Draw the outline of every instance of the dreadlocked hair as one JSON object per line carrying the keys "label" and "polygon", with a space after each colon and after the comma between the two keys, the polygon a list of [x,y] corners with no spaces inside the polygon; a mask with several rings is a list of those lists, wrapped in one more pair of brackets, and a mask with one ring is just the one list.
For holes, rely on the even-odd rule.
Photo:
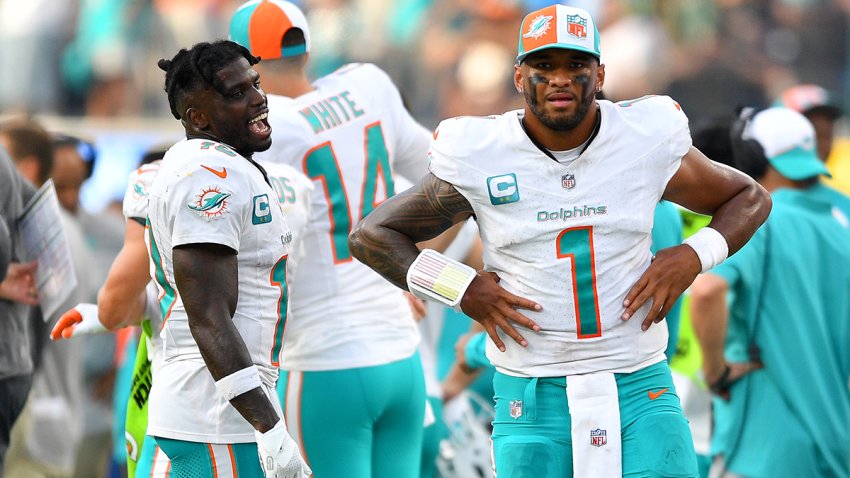
{"label": "dreadlocked hair", "polygon": [[177,110],[177,105],[187,94],[200,89],[211,87],[221,92],[215,73],[231,62],[241,57],[246,59],[251,66],[259,62],[261,58],[253,56],[245,47],[228,40],[218,40],[213,42],[204,42],[195,44],[191,49],[181,49],[171,60],[159,59],[158,64],[159,68],[166,72],[164,90],[166,91],[172,115],[177,119],[181,119],[181,115]]}

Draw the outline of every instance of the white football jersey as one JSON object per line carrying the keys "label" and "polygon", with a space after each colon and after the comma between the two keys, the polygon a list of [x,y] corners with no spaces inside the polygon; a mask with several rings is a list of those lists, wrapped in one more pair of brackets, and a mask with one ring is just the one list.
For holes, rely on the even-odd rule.
{"label": "white football jersey", "polygon": [[303,240],[310,215],[312,195],[314,188],[312,181],[290,165],[279,163],[270,163],[266,162],[261,165],[266,169],[269,181],[276,193],[278,201],[292,233],[292,238],[289,257],[287,261],[287,279],[289,286],[289,295],[291,301],[293,281],[298,262],[298,257],[303,254]]}
{"label": "white football jersey", "polygon": [[[151,163],[145,164],[130,173],[123,201],[123,213],[126,220],[138,220],[144,224],[148,214],[148,197],[154,180],[162,162],[158,160]],[[159,366],[162,348],[159,334],[162,324],[162,316],[159,307],[147,306],[145,310],[149,321],[149,325],[152,332],[148,339],[147,347],[149,360],[151,361],[154,374]],[[155,287],[152,281],[147,287]]]}
{"label": "white football jersey", "polygon": [[298,256],[299,266],[293,275],[290,305],[291,320],[288,324],[282,364],[283,369],[302,371],[332,370],[379,365],[409,357],[417,350],[418,334],[408,303],[402,292],[352,256],[347,245],[348,234],[355,224],[396,191],[394,177],[401,176],[415,182],[427,173],[426,155],[431,134],[412,119],[404,107],[399,93],[385,73],[372,64],[352,64],[316,81],[314,91],[293,99],[269,95],[269,120],[272,127],[273,143],[271,149],[256,156],[262,163],[282,162],[293,166],[311,179],[314,185],[311,216]]}
{"label": "white football jersey", "polygon": [[292,235],[276,199],[276,192],[267,182],[260,169],[224,144],[202,139],[180,141],[167,152],[149,195],[149,230],[146,238],[152,262],[151,274],[160,289],[160,304],[164,318],[161,335],[163,342],[163,361],[151,389],[148,434],[196,442],[223,443],[254,442],[254,429],[218,392],[191,333],[185,309],[175,285],[172,255],[173,247],[196,243],[219,243],[237,251],[238,273],[238,301],[233,319],[254,364],[259,368],[267,393],[274,388],[287,318],[287,299],[286,264]]}
{"label": "white football jersey", "polygon": [[130,173],[123,201],[123,214],[127,220],[134,219],[141,219],[143,223],[147,217],[148,205],[148,197],[153,181],[160,167],[161,161],[158,160],[151,163],[145,164]]}
{"label": "white football jersey", "polygon": [[647,303],[628,321],[621,320],[625,295],[651,263],[650,248],[654,209],[691,144],[687,118],[674,100],[660,96],[618,103],[599,101],[601,120],[599,132],[579,158],[567,165],[557,162],[535,146],[521,126],[522,111],[512,111],[499,116],[454,118],[441,122],[429,152],[431,173],[452,184],[471,203],[479,225],[485,268],[501,276],[500,285],[510,292],[542,304],[541,312],[521,311],[541,326],[539,333],[517,326],[530,345],[524,348],[502,333],[507,350],[503,354],[488,340],[488,357],[502,373],[530,377],[561,376],[599,371],[630,372],[663,360],[667,339],[667,327],[656,325],[644,332],[639,328],[650,307]]}

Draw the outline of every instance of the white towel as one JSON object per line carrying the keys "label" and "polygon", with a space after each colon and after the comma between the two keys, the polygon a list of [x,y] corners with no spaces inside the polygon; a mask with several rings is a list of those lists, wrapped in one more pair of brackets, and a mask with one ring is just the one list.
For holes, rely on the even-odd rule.
{"label": "white towel", "polygon": [[579,478],[622,478],[622,459],[620,417],[617,385],[613,373],[595,373],[591,374],[566,376],[566,385],[569,409],[572,425],[571,433],[572,441],[574,477]]}
{"label": "white towel", "polygon": [[423,427],[427,428],[428,427],[436,422],[436,418],[432,407],[429,400],[426,397],[425,403],[425,407],[424,420]]}

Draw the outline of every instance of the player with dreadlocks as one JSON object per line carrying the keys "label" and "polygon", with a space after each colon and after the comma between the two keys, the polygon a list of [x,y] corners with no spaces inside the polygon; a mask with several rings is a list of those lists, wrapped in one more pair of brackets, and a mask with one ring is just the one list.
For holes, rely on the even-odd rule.
{"label": "player with dreadlocks", "polygon": [[187,136],[168,150],[150,191],[146,239],[163,317],[163,357],[151,390],[148,432],[172,462],[171,476],[241,476],[305,477],[311,473],[287,431],[274,390],[286,316],[287,294],[285,269],[292,235],[280,209],[269,204],[276,196],[264,169],[251,159],[254,153],[268,149],[271,143],[266,96],[259,85],[259,74],[251,67],[260,60],[243,47],[228,41],[216,41],[181,50],[172,60],[159,60],[159,67],[166,72],[165,85],[172,114],[182,122]]}

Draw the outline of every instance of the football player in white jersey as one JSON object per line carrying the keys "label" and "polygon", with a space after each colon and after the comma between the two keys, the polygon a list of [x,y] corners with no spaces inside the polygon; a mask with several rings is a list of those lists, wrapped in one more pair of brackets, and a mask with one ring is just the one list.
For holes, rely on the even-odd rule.
{"label": "football player in white jersey", "polygon": [[[127,442],[128,476],[166,478],[170,470],[170,461],[147,433],[147,401],[154,369],[158,367],[162,344],[160,334],[162,319],[155,285],[151,282],[148,267],[149,256],[145,244],[144,236],[148,205],[148,194],[161,162],[157,160],[144,164],[130,174],[123,202],[123,213],[127,221],[124,245],[112,265],[104,286],[98,294],[98,304],[81,304],[66,313],[58,320],[51,333],[53,340],[112,330],[128,325],[139,325],[139,319],[145,317],[134,366],[133,379],[127,410],[125,433]],[[266,164],[265,168],[282,210],[293,232],[293,243],[297,243],[303,232],[309,213],[309,201],[313,186],[307,178],[293,168],[282,164]],[[293,270],[295,263],[290,260],[287,264],[287,275]],[[139,315],[139,307],[144,307],[144,315]],[[160,151],[159,156],[164,155],[166,151]]]}
{"label": "football player in white jersey", "polygon": [[[422,367],[417,351],[419,335],[408,303],[402,292],[351,256],[346,243],[351,226],[398,190],[394,181],[397,175],[415,182],[427,173],[427,149],[431,134],[408,115],[397,88],[383,71],[371,64],[351,64],[311,83],[305,72],[311,42],[304,14],[291,2],[254,0],[241,5],[231,17],[230,37],[264,60],[257,67],[264,79],[264,87],[269,93],[269,122],[273,128],[273,148],[256,156],[259,161],[289,163],[311,178],[316,188],[313,195],[312,215],[301,251],[292,254],[301,262],[294,275],[289,312],[293,320],[288,323],[281,364],[288,378],[278,386],[288,425],[316,476],[360,478],[418,476],[426,398]],[[339,396],[339,390],[348,390],[343,400]]]}
{"label": "football player in white jersey", "polygon": [[[594,99],[606,79],[595,22],[585,10],[554,4],[529,14],[522,23],[514,81],[525,100],[525,108],[496,116],[447,119],[440,124],[430,150],[430,174],[411,189],[386,201],[355,227],[348,242],[353,254],[399,287],[456,306],[483,325],[489,334],[488,356],[497,368],[494,384],[496,407],[493,435],[494,466],[498,476],[520,477],[557,476],[698,476],[693,446],[664,355],[667,339],[666,327],[655,327],[694,278],[740,248],[768,216],[771,201],[764,189],[742,174],[712,162],[691,146],[687,119],[675,101],[663,96],[618,103]],[[439,254],[416,249],[415,244],[472,215],[477,219],[484,246],[484,272],[469,270]],[[654,207],[663,198],[714,217],[708,229],[677,246],[650,253]]]}
{"label": "football player in white jersey", "polygon": [[268,149],[271,143],[266,97],[259,85],[259,74],[251,67],[260,60],[238,44],[228,41],[216,41],[181,50],[172,60],[160,60],[172,114],[182,122],[188,137],[169,148],[149,194],[147,242],[152,264],[151,274],[160,290],[160,304],[163,315],[163,360],[151,389],[148,431],[171,461],[174,476],[257,476],[300,477],[312,474],[286,428],[274,389],[287,314],[286,264],[292,236],[264,169],[251,158],[255,152]]}

